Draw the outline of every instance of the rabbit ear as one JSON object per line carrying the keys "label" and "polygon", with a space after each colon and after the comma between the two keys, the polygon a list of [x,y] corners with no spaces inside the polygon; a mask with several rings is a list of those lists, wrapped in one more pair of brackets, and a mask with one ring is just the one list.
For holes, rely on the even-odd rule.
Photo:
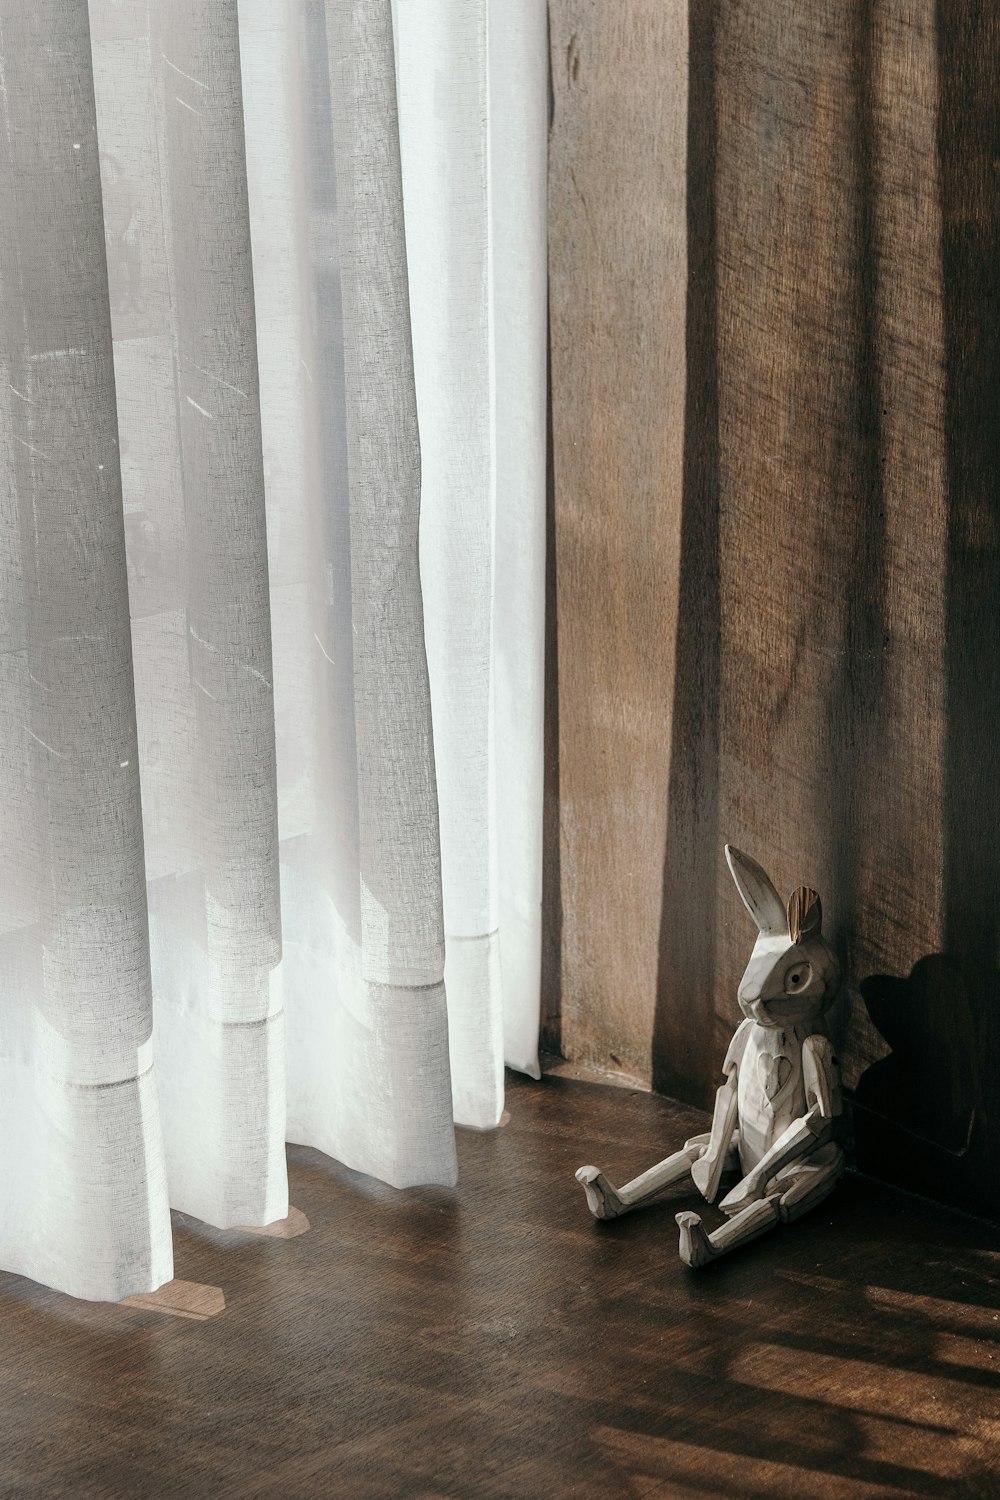
{"label": "rabbit ear", "polygon": [[790,896],[788,906],[788,929],[793,942],[798,943],[818,936],[821,930],[822,912],[820,897],[816,892],[809,888],[800,885]]}
{"label": "rabbit ear", "polygon": [[724,849],[730,871],[742,899],[762,934],[770,935],[785,934],[788,930],[785,907],[773,884],[765,872],[753,859],[727,844]]}

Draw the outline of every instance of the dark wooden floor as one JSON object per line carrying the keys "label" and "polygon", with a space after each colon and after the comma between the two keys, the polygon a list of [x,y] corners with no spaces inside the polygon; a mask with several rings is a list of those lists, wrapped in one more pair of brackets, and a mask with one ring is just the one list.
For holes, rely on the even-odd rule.
{"label": "dark wooden floor", "polygon": [[701,1116],[652,1096],[559,1079],[510,1081],[510,1125],[495,1134],[460,1133],[460,1189],[396,1192],[350,1173],[309,1149],[289,1148],[293,1202],[311,1218],[311,1232],[287,1242],[213,1231],[177,1217],[177,1277],[223,1286],[227,1308],[205,1323],[62,1297],[16,1277],[0,1276],[0,1496],[23,1497],[519,1497],[789,1497],[1000,1496],[1000,1232],[852,1178],[810,1217],[702,1273],[678,1263],[673,1214],[687,1196],[613,1225],[590,1220],[572,1168],[593,1159],[617,1178],[645,1165],[700,1124]]}

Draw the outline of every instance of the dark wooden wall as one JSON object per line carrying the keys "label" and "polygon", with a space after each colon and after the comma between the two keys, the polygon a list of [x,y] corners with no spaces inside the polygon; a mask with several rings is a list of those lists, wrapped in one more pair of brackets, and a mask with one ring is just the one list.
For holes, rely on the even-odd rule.
{"label": "dark wooden wall", "polygon": [[816,887],[851,982],[834,1018],[862,1167],[986,1212],[1000,1213],[1000,484],[1000,10],[965,0],[860,0],[803,6],[799,0],[550,0],[552,88],[550,211],[552,441],[546,877],[546,1037],[571,1060],[621,1071],[690,1102],[708,1104],[737,1011],[734,993],[754,935],[721,858],[726,839],[760,859],[784,892],[802,881]]}

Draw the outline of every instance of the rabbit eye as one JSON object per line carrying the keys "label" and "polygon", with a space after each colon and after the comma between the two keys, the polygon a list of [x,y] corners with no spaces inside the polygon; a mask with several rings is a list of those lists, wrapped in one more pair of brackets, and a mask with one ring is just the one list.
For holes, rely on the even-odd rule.
{"label": "rabbit eye", "polygon": [[785,986],[786,993],[794,993],[805,988],[811,978],[811,967],[807,962],[795,966],[786,973]]}

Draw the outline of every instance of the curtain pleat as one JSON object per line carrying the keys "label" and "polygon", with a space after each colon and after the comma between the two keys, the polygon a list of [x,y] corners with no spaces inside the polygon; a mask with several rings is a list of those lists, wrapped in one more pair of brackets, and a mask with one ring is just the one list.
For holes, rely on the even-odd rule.
{"label": "curtain pleat", "polygon": [[482,1128],[495,1126],[503,1109],[503,1061],[537,1077],[541,934],[542,659],[544,604],[547,36],[545,7],[534,0],[395,0],[403,180],[417,401],[422,453],[421,565],[440,807],[451,1063],[457,1121]]}
{"label": "curtain pleat", "polygon": [[414,396],[389,6],[364,2],[241,6],[248,155],[262,389],[270,395],[263,408],[278,736],[278,783],[284,956],[281,970],[288,1025],[288,1139],[312,1145],[398,1186],[455,1180],[433,739],[418,569],[420,450]]}
{"label": "curtain pleat", "polygon": [[474,1],[304,0],[89,0],[9,0],[0,0],[2,143],[0,459],[0,1263],[80,1296],[118,1298],[171,1277],[169,1204],[214,1225],[265,1224],[287,1213],[284,1140],[302,1141],[399,1186],[456,1180],[454,1122],[494,1126],[503,1107],[503,1061],[537,1073],[544,418],[545,9],[543,0]]}
{"label": "curtain pleat", "polygon": [[266,1223],[288,1212],[284,1149],[284,1044],[280,986],[272,982],[280,951],[274,728],[261,425],[236,0],[185,0],[131,7],[90,0],[117,382],[145,837],[157,1069],[172,1205],[219,1227]]}
{"label": "curtain pleat", "polygon": [[6,1267],[82,1297],[120,1297],[169,1279],[172,1269],[165,1168],[153,1070],[151,997],[141,805],[113,361],[87,0],[4,0],[0,7],[0,333],[0,429],[3,635],[0,650],[0,803],[3,860],[0,947],[0,1261]]}
{"label": "curtain pleat", "polygon": [[432,698],[441,838],[451,1068],[457,1120],[473,1126],[495,1127],[503,1108],[503,1028],[497,892],[493,640],[495,459],[490,327],[490,256],[488,162],[488,49],[486,0],[396,0],[401,145],[416,389],[422,456],[421,573]]}
{"label": "curtain pleat", "polygon": [[495,494],[493,627],[497,869],[500,965],[503,978],[504,1058],[510,1067],[537,1077],[541,978],[545,579],[545,508],[547,444],[547,170],[549,93],[547,7],[537,0],[495,0],[489,7],[489,162]]}

